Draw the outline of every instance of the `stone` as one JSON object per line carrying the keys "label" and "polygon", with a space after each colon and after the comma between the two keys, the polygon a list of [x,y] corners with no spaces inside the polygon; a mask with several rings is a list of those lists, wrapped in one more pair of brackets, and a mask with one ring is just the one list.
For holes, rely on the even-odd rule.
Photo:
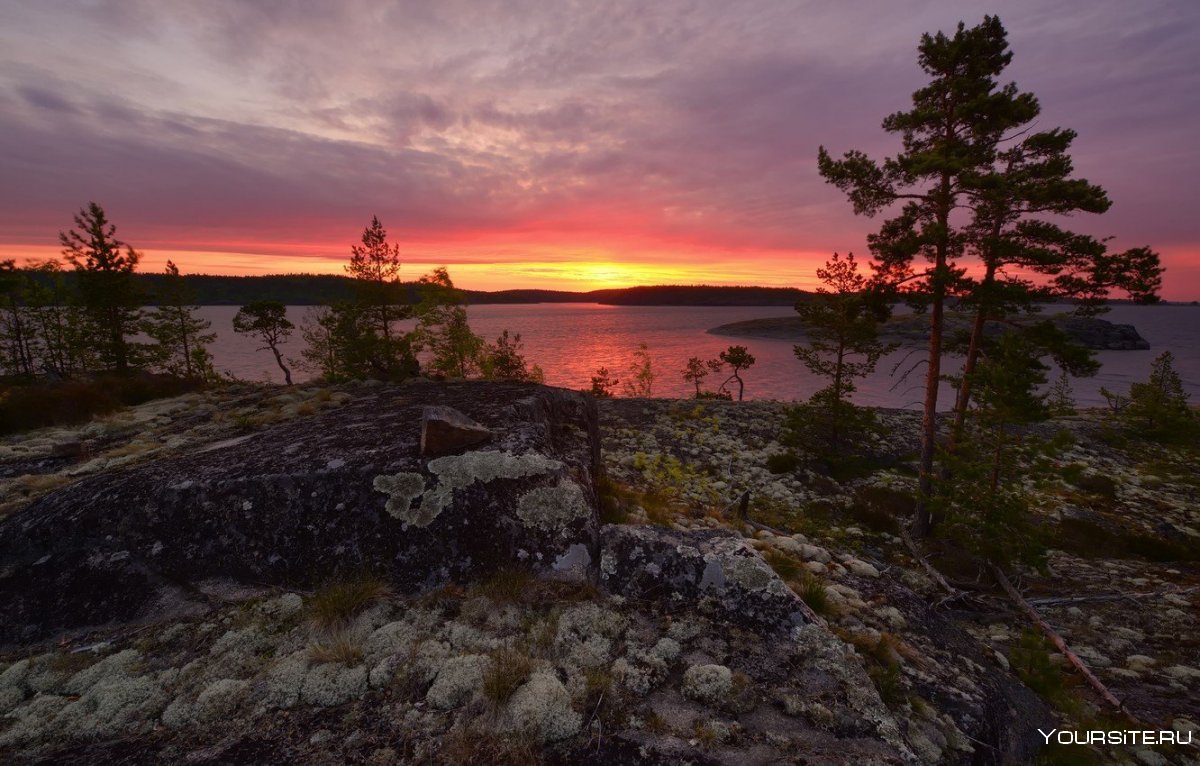
{"label": "stone", "polygon": [[718,612],[739,626],[755,630],[784,632],[807,622],[802,602],[754,550],[738,535],[727,530],[673,531],[645,526],[605,525],[602,529],[601,585],[610,593],[669,604],[701,604]]}
{"label": "stone", "polygon": [[83,456],[86,452],[86,446],[83,441],[74,440],[70,441],[56,442],[51,449],[51,456],[58,458],[78,458]]}
{"label": "stone", "polygon": [[[215,443],[199,444],[186,453],[84,478],[46,494],[0,522],[0,644],[38,640],[65,630],[162,617],[165,610],[208,608],[194,595],[196,582],[218,580],[309,590],[350,574],[380,576],[399,593],[417,593],[451,582],[471,581],[521,560],[537,573],[574,580],[594,578],[600,557],[595,479],[600,456],[596,400],[578,392],[535,385],[476,381],[445,383],[419,381],[397,386],[358,387],[352,400],[340,407]],[[427,406],[450,407],[485,425],[492,435],[487,449],[427,459],[420,455],[421,416]]]}
{"label": "stone", "polygon": [[422,412],[420,445],[421,453],[425,455],[444,455],[453,453],[488,442],[492,437],[492,432],[486,427],[474,421],[458,410],[448,406],[431,405],[424,407]]}

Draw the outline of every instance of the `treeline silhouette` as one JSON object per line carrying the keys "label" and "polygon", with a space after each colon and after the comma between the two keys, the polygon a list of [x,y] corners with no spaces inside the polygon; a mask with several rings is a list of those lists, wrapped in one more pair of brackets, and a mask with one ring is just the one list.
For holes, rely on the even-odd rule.
{"label": "treeline silhouette", "polygon": [[[463,290],[470,304],[595,303],[615,305],[708,306],[791,306],[806,293],[799,289],[747,286],[663,285],[576,291],[533,289],[515,289],[495,291]],[[241,276],[191,274],[185,277],[198,305],[242,305],[261,300],[276,301],[286,305],[307,306],[329,305],[353,299],[355,282],[348,276],[329,274],[292,274]],[[167,277],[159,273],[134,273],[132,279],[147,297],[147,305],[156,305],[154,297],[161,294]],[[409,304],[420,300],[418,281],[402,283]],[[55,276],[28,269],[24,273],[34,280],[49,283]],[[75,273],[68,271],[60,275],[70,290],[74,288]]]}

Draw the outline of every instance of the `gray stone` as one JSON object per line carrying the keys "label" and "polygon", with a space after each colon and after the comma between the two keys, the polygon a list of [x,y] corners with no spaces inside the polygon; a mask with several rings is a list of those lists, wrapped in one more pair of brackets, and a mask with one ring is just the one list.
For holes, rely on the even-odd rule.
{"label": "gray stone", "polygon": [[422,455],[446,455],[488,442],[492,437],[492,432],[486,427],[476,422],[458,410],[448,406],[432,405],[424,407],[422,414],[420,445]]}

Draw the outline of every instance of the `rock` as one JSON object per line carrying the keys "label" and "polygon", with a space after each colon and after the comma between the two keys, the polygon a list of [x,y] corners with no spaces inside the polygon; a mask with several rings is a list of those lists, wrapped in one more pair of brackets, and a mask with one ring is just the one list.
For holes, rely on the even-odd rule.
{"label": "rock", "polygon": [[[546,575],[575,580],[593,577],[599,560],[595,483],[599,446],[595,399],[576,392],[526,384],[417,382],[404,385],[359,388],[354,399],[340,408],[195,449],[189,453],[83,479],[44,496],[0,522],[0,644],[34,640],[68,629],[161,616],[164,603],[177,610],[193,604],[190,584],[217,579],[309,589],[350,573],[384,577],[398,592],[419,592],[452,581],[469,581],[519,561]],[[427,404],[456,408],[487,427],[493,437],[488,449],[427,459],[420,455],[420,416]]]}
{"label": "rock", "polygon": [[628,597],[662,602],[669,605],[702,603],[726,616],[731,622],[753,630],[785,631],[807,622],[801,601],[753,549],[740,536],[726,530],[671,531],[644,526],[606,525],[602,528],[601,584],[609,592]]}
{"label": "rock", "polygon": [[854,558],[850,558],[844,562],[844,566],[854,575],[862,577],[877,578],[880,572],[872,565],[868,563]]}
{"label": "rock", "polygon": [[1126,666],[1130,669],[1137,672],[1145,672],[1153,669],[1157,662],[1154,658],[1146,655],[1136,655],[1131,655],[1126,658]]}
{"label": "rock", "polygon": [[435,405],[424,407],[422,414],[420,445],[422,455],[445,455],[488,442],[492,437],[491,431],[452,407]]}
{"label": "rock", "polygon": [[58,458],[77,458],[83,456],[86,451],[86,447],[83,441],[74,440],[70,441],[56,442],[51,449],[51,456]]}

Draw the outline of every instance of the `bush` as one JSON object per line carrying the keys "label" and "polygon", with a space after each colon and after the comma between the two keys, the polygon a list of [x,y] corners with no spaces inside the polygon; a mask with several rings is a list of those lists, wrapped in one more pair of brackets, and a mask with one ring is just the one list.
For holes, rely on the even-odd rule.
{"label": "bush", "polygon": [[146,373],[136,373],[128,375],[104,375],[89,379],[70,380],[52,383],[37,383],[13,386],[0,393],[0,435],[50,426],[64,426],[86,422],[97,416],[106,414],[127,406],[137,405],[154,399],[172,397],[203,388],[203,381]]}
{"label": "bush", "polygon": [[773,454],[767,458],[766,465],[767,469],[774,474],[784,474],[794,472],[800,465],[800,458],[792,451]]}

